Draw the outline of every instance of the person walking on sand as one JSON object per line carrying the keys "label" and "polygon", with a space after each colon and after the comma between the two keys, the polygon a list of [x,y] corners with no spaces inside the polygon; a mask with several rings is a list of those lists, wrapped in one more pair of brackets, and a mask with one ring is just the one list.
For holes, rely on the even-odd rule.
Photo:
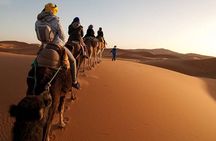
{"label": "person walking on sand", "polygon": [[72,87],[77,88],[75,89],[80,89],[80,85],[78,81],[77,82],[76,69],[76,62],[74,57],[70,51],[64,46],[66,41],[65,39],[65,35],[63,31],[62,25],[60,23],[59,17],[56,16],[58,12],[58,6],[52,3],[47,3],[41,13],[38,14],[36,23],[35,24],[35,28],[38,40],[42,42],[41,48],[38,54],[41,57],[37,57],[41,59],[36,61],[38,61],[38,64],[43,63],[44,58],[46,61],[47,57],[48,56],[43,56],[41,52],[47,51],[46,50],[46,48],[51,46],[53,49],[57,50],[61,49],[60,50],[64,49],[66,52],[69,59],[71,72],[72,78]]}
{"label": "person walking on sand", "polygon": [[117,51],[116,44],[112,49],[111,51],[112,55],[112,61],[116,61]]}

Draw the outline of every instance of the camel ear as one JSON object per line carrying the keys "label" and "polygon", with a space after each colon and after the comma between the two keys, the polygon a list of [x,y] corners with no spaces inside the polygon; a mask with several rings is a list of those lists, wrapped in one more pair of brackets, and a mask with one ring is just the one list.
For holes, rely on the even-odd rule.
{"label": "camel ear", "polygon": [[16,117],[18,112],[18,106],[14,105],[11,105],[9,111],[11,117]]}

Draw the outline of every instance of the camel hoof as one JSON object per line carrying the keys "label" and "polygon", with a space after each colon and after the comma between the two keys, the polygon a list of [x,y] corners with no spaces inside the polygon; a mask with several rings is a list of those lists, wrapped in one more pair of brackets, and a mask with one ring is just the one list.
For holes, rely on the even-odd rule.
{"label": "camel hoof", "polygon": [[60,122],[59,125],[60,128],[63,128],[67,125],[63,122]]}
{"label": "camel hoof", "polygon": [[69,122],[70,118],[68,117],[64,117],[64,120],[67,124]]}
{"label": "camel hoof", "polygon": [[65,111],[71,110],[70,109],[70,107],[69,106],[65,106]]}
{"label": "camel hoof", "polygon": [[46,141],[54,141],[56,138],[57,137],[53,134],[49,136]]}

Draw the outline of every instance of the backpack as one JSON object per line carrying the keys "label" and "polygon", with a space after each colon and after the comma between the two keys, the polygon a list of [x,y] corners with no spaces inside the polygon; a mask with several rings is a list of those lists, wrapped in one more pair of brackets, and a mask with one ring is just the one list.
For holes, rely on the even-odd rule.
{"label": "backpack", "polygon": [[35,29],[38,40],[42,42],[43,43],[49,43],[53,41],[54,39],[55,34],[54,33],[48,22],[44,21],[37,21],[35,24]]}

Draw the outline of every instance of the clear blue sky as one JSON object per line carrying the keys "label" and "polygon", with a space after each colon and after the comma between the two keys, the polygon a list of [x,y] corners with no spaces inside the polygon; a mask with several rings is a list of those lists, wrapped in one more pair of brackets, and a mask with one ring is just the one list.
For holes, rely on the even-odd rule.
{"label": "clear blue sky", "polygon": [[120,48],[126,49],[139,48],[145,48],[149,49],[156,48],[164,48],[183,53],[190,53],[190,52],[208,55],[216,56],[216,0],[105,0],[49,0],[0,0],[0,40],[16,40],[31,43],[39,43],[37,40],[34,29],[34,22],[35,24],[37,14],[41,11],[46,3],[52,2],[58,5],[59,9],[58,17],[59,16],[65,31],[67,35],[67,27],[75,16],[79,16],[85,32],[89,24],[93,24],[95,32],[97,31],[100,26],[103,28],[106,39],[108,43],[108,47],[112,47],[116,44]]}

